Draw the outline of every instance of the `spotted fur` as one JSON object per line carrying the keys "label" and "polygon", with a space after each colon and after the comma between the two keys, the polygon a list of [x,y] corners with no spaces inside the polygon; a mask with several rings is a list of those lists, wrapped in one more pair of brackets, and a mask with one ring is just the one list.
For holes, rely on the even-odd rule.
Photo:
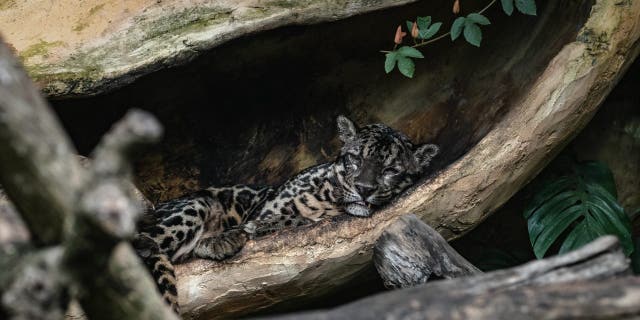
{"label": "spotted fur", "polygon": [[360,217],[369,217],[373,210],[388,203],[420,178],[432,159],[438,152],[438,147],[432,144],[416,146],[403,134],[383,124],[372,124],[359,129],[347,118],[340,116],[338,120],[339,139],[344,143],[339,155],[335,161],[318,165],[307,169],[294,176],[277,188],[238,186],[223,188],[210,188],[191,195],[158,205],[155,212],[140,223],[139,234],[134,244],[152,272],[165,299],[177,310],[177,300],[172,263],[179,262],[191,257],[221,260],[231,256],[238,252],[249,238],[263,235],[286,228],[305,225],[344,213]]}

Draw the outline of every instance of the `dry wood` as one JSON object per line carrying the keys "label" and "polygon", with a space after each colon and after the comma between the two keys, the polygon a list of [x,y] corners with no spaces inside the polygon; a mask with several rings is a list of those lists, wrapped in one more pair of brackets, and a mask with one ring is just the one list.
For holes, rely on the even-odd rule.
{"label": "dry wood", "polygon": [[408,288],[424,283],[434,276],[440,278],[455,278],[483,273],[455,251],[439,233],[419,219],[414,215],[408,215],[400,218],[387,229],[378,240],[373,251],[373,260],[376,268],[383,280],[386,287],[391,288]]}
{"label": "dry wood", "polygon": [[26,75],[17,60],[11,57],[10,51],[3,42],[0,52],[0,142],[0,181],[6,192],[22,215],[24,220],[32,232],[32,240],[39,244],[51,244],[61,241],[64,219],[72,212],[75,199],[75,191],[79,189],[86,177],[74,155],[74,149],[45,101]]}
{"label": "dry wood", "polygon": [[139,201],[130,183],[132,174],[131,159],[141,147],[159,139],[162,132],[160,124],[149,113],[138,111],[130,112],[107,133],[96,149],[90,172],[91,178],[83,190],[79,190],[79,199],[76,208],[76,214],[72,216],[64,244],[65,248],[63,262],[69,275],[72,279],[75,296],[90,319],[171,319],[175,317],[160,298],[153,282],[128,243],[118,243],[123,239],[131,238],[135,232],[135,222],[138,216],[144,209],[144,204]]}
{"label": "dry wood", "polygon": [[273,319],[298,319],[303,320],[320,319],[428,319],[432,320],[499,319],[637,319],[640,314],[640,306],[637,302],[640,297],[640,279],[635,277],[626,277],[603,282],[583,281],[575,283],[515,288],[502,291],[482,294],[439,292],[432,291],[428,288],[407,289],[371,297],[328,312],[319,312],[270,318]]}
{"label": "dry wood", "polygon": [[69,293],[66,284],[67,280],[60,267],[61,263],[62,251],[61,247],[46,249],[12,256],[0,255],[0,313],[0,318],[17,320],[40,319],[47,319],[56,320],[62,318],[69,302]]}
{"label": "dry wood", "polygon": [[135,233],[135,219],[143,207],[130,187],[130,156],[136,147],[159,139],[161,132],[160,124],[148,113],[137,111],[129,113],[106,137],[96,152],[96,163],[91,170],[82,169],[70,143],[49,107],[41,97],[4,43],[0,43],[0,182],[24,219],[35,242],[40,245],[63,242],[61,247],[33,252],[34,258],[18,258],[14,264],[4,265],[2,270],[0,314],[10,319],[45,318],[58,316],[64,313],[67,287],[79,299],[84,310],[91,319],[173,319],[177,318],[163,302],[145,268],[127,243],[117,243]]}
{"label": "dry wood", "polygon": [[376,295],[330,310],[295,314],[273,319],[371,319],[375,318],[394,319],[557,319],[578,318],[582,319],[623,318],[636,318],[640,313],[640,305],[636,304],[640,296],[640,278],[630,277],[629,263],[622,251],[616,238],[612,236],[604,236],[580,249],[567,254],[525,264],[519,267],[468,277],[432,282],[408,289],[402,289]]}

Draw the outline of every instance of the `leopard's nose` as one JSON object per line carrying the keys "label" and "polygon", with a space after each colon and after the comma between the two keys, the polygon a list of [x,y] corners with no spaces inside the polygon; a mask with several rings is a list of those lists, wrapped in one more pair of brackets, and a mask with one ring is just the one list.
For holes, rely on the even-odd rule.
{"label": "leopard's nose", "polygon": [[367,184],[359,183],[356,182],[355,185],[356,189],[360,195],[361,196],[364,198],[372,194],[375,189],[376,188],[372,186]]}

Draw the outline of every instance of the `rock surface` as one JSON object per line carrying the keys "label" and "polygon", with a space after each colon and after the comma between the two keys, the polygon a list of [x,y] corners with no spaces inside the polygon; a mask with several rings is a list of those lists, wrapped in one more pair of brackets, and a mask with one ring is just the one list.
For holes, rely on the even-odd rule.
{"label": "rock surface", "polygon": [[83,1],[65,0],[52,2],[45,0],[0,0],[0,31],[21,58],[30,76],[40,84],[44,93],[51,97],[84,96],[102,93],[127,84],[141,76],[159,69],[185,63],[203,51],[219,45],[231,39],[282,26],[296,24],[309,24],[340,19],[374,10],[410,3],[416,0],[222,0],[218,1],[206,0],[185,1],[175,0],[89,0]]}

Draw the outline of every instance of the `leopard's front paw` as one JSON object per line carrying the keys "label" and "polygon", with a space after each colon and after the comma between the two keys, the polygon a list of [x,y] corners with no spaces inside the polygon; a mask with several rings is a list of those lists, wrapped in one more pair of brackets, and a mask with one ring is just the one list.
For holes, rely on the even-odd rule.
{"label": "leopard's front paw", "polygon": [[257,227],[256,223],[254,221],[250,221],[245,224],[243,228],[244,232],[246,232],[249,237],[249,239],[254,239],[256,235]]}

